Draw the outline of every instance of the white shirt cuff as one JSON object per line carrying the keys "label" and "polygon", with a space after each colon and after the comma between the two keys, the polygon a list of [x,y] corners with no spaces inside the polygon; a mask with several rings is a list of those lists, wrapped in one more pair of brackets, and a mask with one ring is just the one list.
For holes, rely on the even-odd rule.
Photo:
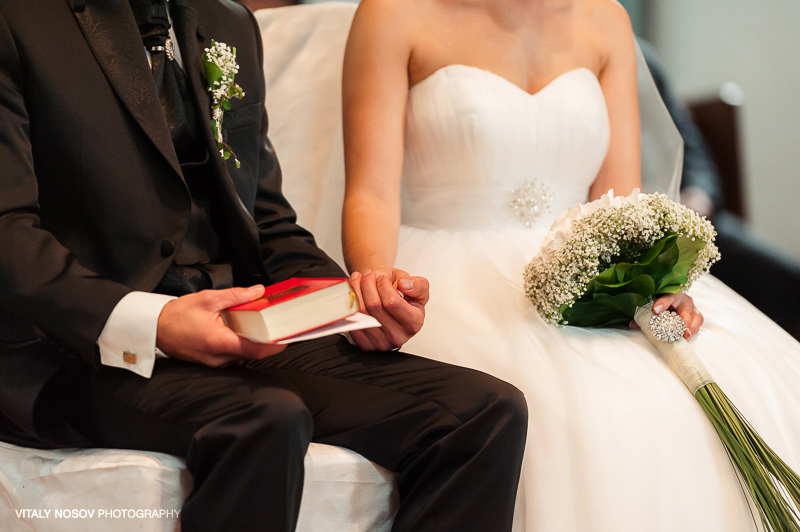
{"label": "white shirt cuff", "polygon": [[100,351],[101,364],[126,369],[147,378],[151,377],[156,357],[167,356],[156,347],[156,339],[158,318],[165,305],[176,297],[137,291],[128,294],[121,299],[110,315],[106,324],[97,341]]}

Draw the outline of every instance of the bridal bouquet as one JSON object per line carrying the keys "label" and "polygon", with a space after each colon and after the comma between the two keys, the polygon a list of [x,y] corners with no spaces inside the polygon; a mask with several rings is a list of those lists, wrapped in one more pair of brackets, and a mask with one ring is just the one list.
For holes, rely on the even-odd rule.
{"label": "bridal bouquet", "polygon": [[752,497],[767,531],[800,531],[800,478],[763,441],[721,390],[682,335],[686,327],[678,315],[669,311],[654,316],[651,303],[661,295],[685,291],[719,259],[719,253],[713,242],[716,234],[709,221],[661,194],[641,194],[636,190],[627,197],[614,197],[612,191],[597,200],[564,212],[556,219],[537,256],[528,265],[524,273],[526,294],[545,320],[555,325],[603,327],[629,323],[633,319],[699,402],[709,417],[739,473],[739,478]]}

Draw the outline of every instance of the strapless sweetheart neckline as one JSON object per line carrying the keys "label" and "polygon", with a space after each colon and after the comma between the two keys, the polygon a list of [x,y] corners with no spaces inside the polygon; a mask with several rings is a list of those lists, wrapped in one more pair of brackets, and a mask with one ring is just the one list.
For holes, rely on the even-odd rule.
{"label": "strapless sweetheart neckline", "polygon": [[529,92],[510,80],[494,72],[482,68],[469,65],[455,63],[441,67],[412,86],[409,90],[411,91],[448,71],[457,70],[480,73],[489,76],[527,96],[533,97],[537,96],[550,89],[561,80],[574,74],[583,71],[588,72],[592,77],[596,79],[596,75],[589,69],[585,67],[579,67],[565,71],[559,74],[537,91],[532,93]]}
{"label": "strapless sweetheart neckline", "polygon": [[[534,195],[553,197],[547,203],[553,215],[586,200],[586,192],[604,161],[608,140],[608,117],[602,90],[592,70],[582,67],[563,72],[534,94],[528,93],[502,76],[476,67],[453,64],[441,68],[414,86],[409,94],[405,136],[406,148],[403,170],[403,223],[426,228],[496,229],[510,225],[523,226],[509,205],[516,190],[519,194],[519,204],[529,204]],[[536,215],[536,222],[549,227],[551,219]]]}

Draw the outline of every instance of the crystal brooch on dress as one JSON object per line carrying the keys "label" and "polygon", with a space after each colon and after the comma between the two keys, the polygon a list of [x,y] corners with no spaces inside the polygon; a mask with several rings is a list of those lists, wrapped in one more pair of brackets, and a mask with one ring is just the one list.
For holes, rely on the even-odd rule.
{"label": "crystal brooch on dress", "polygon": [[550,207],[549,203],[553,200],[553,196],[549,189],[536,181],[525,180],[521,186],[511,191],[513,198],[509,204],[512,212],[525,226],[531,227],[534,221],[543,214],[550,211]]}
{"label": "crystal brooch on dress", "polygon": [[650,329],[655,338],[670,343],[672,343],[682,338],[686,328],[684,321],[678,314],[672,311],[666,311],[650,318]]}

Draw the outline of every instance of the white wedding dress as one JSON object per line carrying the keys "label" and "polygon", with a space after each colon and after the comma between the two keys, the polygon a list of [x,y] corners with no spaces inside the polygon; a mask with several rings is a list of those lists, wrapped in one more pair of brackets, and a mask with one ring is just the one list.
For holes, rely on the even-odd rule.
{"label": "white wedding dress", "polygon": [[[698,402],[671,372],[639,331],[559,328],[544,323],[523,293],[522,274],[557,213],[587,200],[588,190],[605,156],[609,136],[607,112],[598,81],[587,68],[567,71],[533,96],[500,76],[472,67],[452,65],[439,70],[410,89],[408,109],[403,191],[403,214],[396,267],[430,279],[431,295],[423,330],[404,347],[407,351],[485,371],[516,385],[526,394],[530,414],[528,438],[515,520],[515,530],[554,532],[735,532],[758,530],[724,449]],[[689,291],[706,318],[704,327],[690,342],[722,388],[764,438],[796,471],[800,471],[800,344],[719,281],[707,275]],[[535,188],[547,187],[545,212],[526,226],[509,206],[526,179]]]}

